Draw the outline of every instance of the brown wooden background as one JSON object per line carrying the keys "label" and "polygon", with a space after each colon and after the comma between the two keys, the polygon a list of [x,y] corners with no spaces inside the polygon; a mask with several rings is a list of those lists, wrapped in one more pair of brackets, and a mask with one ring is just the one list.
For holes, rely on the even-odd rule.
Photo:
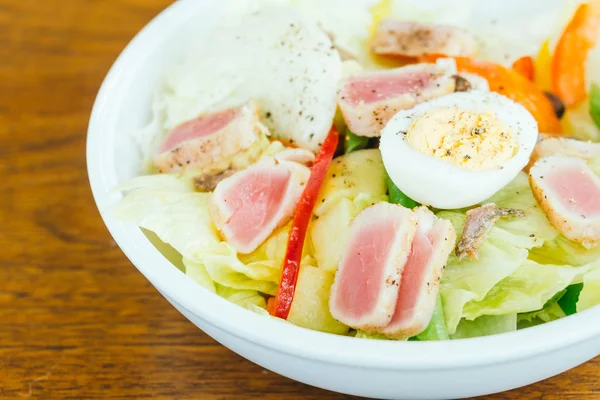
{"label": "brown wooden background", "polygon": [[[127,398],[184,399],[343,399],[347,396],[336,395],[287,380],[250,363],[217,344],[184,319],[148,284],[118,249],[105,229],[95,208],[88,186],[84,156],[85,136],[89,113],[97,90],[113,60],[137,31],[171,1],[164,0],[0,0],[0,398],[73,399]],[[535,400],[600,399],[600,358],[557,378],[520,390],[487,398]]]}

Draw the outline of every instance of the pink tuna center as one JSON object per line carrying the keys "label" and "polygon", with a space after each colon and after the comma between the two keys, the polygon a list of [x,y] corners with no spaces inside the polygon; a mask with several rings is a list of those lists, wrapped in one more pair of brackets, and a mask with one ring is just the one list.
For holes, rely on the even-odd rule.
{"label": "pink tuna center", "polygon": [[183,123],[172,130],[165,141],[160,148],[160,154],[173,149],[185,142],[210,135],[226,127],[238,114],[239,109],[230,109],[218,112],[201,116],[193,120]]}
{"label": "pink tuna center", "polygon": [[600,189],[598,181],[592,173],[582,169],[572,167],[557,171],[550,176],[545,178],[549,180],[550,189],[558,195],[558,200],[568,211],[586,218],[600,215]]}
{"label": "pink tuna center", "polygon": [[421,92],[430,85],[432,80],[436,77],[436,70],[433,68],[424,68],[420,70],[406,73],[395,73],[379,74],[368,77],[363,77],[355,78],[349,81],[345,88],[344,100],[353,106],[357,106],[363,103],[372,103],[396,97],[403,94],[409,94],[413,95]]}
{"label": "pink tuna center", "polygon": [[400,284],[399,293],[395,311],[389,325],[403,324],[411,320],[418,311],[417,305],[422,290],[430,290],[433,288],[427,287],[427,273],[432,257],[434,245],[438,245],[438,243],[433,243],[429,236],[422,232],[418,231],[413,241],[410,255],[404,268]]}
{"label": "pink tuna center", "polygon": [[275,168],[268,171],[255,171],[247,175],[242,182],[231,187],[224,196],[224,201],[233,212],[227,224],[235,240],[245,244],[250,244],[275,217],[283,201],[291,174],[290,170],[283,168]]}
{"label": "pink tuna center", "polygon": [[359,318],[373,312],[377,305],[377,300],[385,283],[384,272],[385,266],[388,261],[397,232],[397,224],[392,220],[374,222],[362,229],[348,244],[348,253],[345,258],[347,265],[339,271],[342,273],[341,279],[340,294],[338,298],[340,308],[344,309],[352,317]]}

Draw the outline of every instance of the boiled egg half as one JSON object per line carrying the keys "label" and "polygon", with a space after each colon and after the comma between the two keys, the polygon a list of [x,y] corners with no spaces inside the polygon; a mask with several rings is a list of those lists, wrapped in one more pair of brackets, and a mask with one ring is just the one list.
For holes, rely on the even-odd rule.
{"label": "boiled egg half", "polygon": [[422,103],[411,109],[399,112],[391,119],[382,131],[380,146],[384,165],[391,179],[400,190],[416,201],[440,209],[453,209],[471,206],[484,201],[512,181],[527,164],[538,138],[538,127],[534,118],[524,107],[501,95],[490,92],[472,91],[451,94]]}

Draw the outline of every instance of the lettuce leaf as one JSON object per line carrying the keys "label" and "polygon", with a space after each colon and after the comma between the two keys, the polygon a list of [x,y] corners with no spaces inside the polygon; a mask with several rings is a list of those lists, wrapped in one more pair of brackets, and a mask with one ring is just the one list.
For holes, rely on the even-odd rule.
{"label": "lettuce leaf", "polygon": [[529,258],[541,264],[549,264],[581,266],[588,264],[600,259],[600,246],[591,249],[587,249],[580,244],[569,240],[563,236],[559,236],[554,240],[546,242],[543,246],[532,250]]}
{"label": "lettuce leaf", "polygon": [[208,273],[204,265],[200,263],[184,258],[183,259],[183,263],[185,267],[186,275],[196,282],[210,291],[216,294],[216,287],[214,282]]}
{"label": "lettuce leaf", "polygon": [[281,240],[288,235],[285,227],[280,230],[262,245],[252,254],[239,257],[234,247],[221,240],[212,222],[209,211],[210,193],[198,193],[193,191],[193,185],[180,175],[164,174],[140,177],[119,188],[126,191],[123,198],[112,211],[115,217],[123,221],[133,223],[154,233],[161,241],[170,245],[183,256],[186,266],[186,273],[205,287],[211,287],[206,280],[205,272],[214,283],[233,289],[257,291],[268,294],[275,294],[280,274],[281,260],[285,251],[285,240]]}
{"label": "lettuce leaf", "polygon": [[144,186],[128,192],[118,204],[114,210],[115,217],[122,221],[133,223],[154,233],[164,242],[170,245],[184,257],[194,260],[200,260],[202,253],[219,244],[220,240],[210,218],[208,207],[211,194],[205,193],[197,193],[190,191],[178,191],[169,186],[162,188],[166,176],[157,175],[158,179],[154,181],[145,178]]}
{"label": "lettuce leaf", "polygon": [[574,315],[577,311],[577,304],[579,300],[579,297],[583,288],[583,283],[575,283],[577,284],[570,285],[564,292],[563,296],[558,300],[558,304],[562,310],[566,315]]}
{"label": "lettuce leaf", "polygon": [[583,277],[583,288],[579,296],[579,300],[577,304],[577,312],[580,312],[600,304],[600,268],[597,267],[591,271]]}
{"label": "lettuce leaf", "polygon": [[440,296],[438,296],[436,300],[436,304],[430,322],[427,327],[423,332],[416,336],[416,339],[421,341],[436,340],[446,340],[450,339],[447,328],[445,323],[444,314],[443,304]]}
{"label": "lettuce leaf", "polygon": [[220,296],[240,306],[254,311],[257,307],[261,309],[266,309],[266,302],[265,298],[256,291],[250,290],[238,290],[226,287],[220,285],[216,285],[216,293]]}
{"label": "lettuce leaf", "polygon": [[[459,260],[454,254],[450,256],[445,273],[442,278],[440,292],[443,300],[446,323],[451,335],[455,333],[459,323],[463,318],[474,319],[487,313],[477,311],[482,307],[481,303],[492,289],[502,281],[513,275],[528,257],[530,249],[541,246],[545,243],[557,239],[558,232],[551,226],[542,210],[538,206],[532,194],[526,173],[520,173],[512,182],[483,204],[493,202],[501,207],[522,209],[525,213],[525,218],[502,219],[493,226],[479,249],[479,256],[478,260],[468,259]],[[437,212],[438,217],[449,220],[455,228],[459,240],[466,220],[466,210]],[[515,314],[519,312],[514,310],[495,314]],[[470,311],[464,311],[468,306]]]}
{"label": "lettuce leaf", "polygon": [[[464,310],[469,303],[484,300],[488,294],[497,284],[513,274],[523,262],[527,259],[528,251],[524,249],[518,249],[499,240],[486,240],[479,249],[479,260],[466,259],[459,260],[455,255],[451,255],[441,282],[440,291],[443,300],[446,323],[450,334],[454,334],[461,319],[465,317]],[[471,319],[477,318],[474,315]]]}
{"label": "lettuce leaf", "polygon": [[272,295],[276,294],[277,284],[279,280],[280,272],[280,266],[273,265],[270,260],[264,260],[264,262],[255,262],[246,264],[239,260],[235,248],[229,244],[223,242],[207,251],[201,258],[204,265],[210,277],[218,284],[235,289],[255,290]]}
{"label": "lettuce leaf", "polygon": [[472,321],[464,319],[460,321],[455,333],[452,335],[452,339],[461,339],[486,336],[510,332],[517,330],[517,314],[508,314],[510,315],[490,316],[489,315],[481,316]]}
{"label": "lettuce leaf", "polygon": [[519,329],[523,329],[529,327],[538,325],[544,323],[550,322],[565,317],[566,315],[559,305],[555,302],[541,310],[527,313],[519,314],[517,320],[517,324]]}
{"label": "lettuce leaf", "polygon": [[542,309],[547,302],[558,293],[574,283],[581,281],[588,270],[588,266],[578,267],[547,265],[541,265],[530,260],[526,260],[509,276],[493,287],[483,300],[472,302],[466,305],[463,314],[465,318],[472,320],[483,315],[501,315],[523,313]]}
{"label": "lettuce leaf", "polygon": [[598,128],[600,128],[600,87],[594,82],[591,87],[589,101],[590,115],[592,119]]}

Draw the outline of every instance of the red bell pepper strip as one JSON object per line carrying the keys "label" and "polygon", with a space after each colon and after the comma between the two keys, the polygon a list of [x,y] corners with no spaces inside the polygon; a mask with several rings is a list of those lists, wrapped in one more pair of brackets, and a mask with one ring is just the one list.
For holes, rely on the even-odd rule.
{"label": "red bell pepper strip", "polygon": [[338,134],[334,126],[330,131],[315,160],[308,180],[296,209],[288,239],[287,247],[282,269],[282,274],[275,301],[275,305],[270,304],[269,311],[272,315],[286,320],[290,311],[295,291],[307,229],[312,216],[313,210],[328,169],[338,145]]}
{"label": "red bell pepper strip", "polygon": [[524,56],[516,60],[512,65],[512,69],[531,81],[535,81],[535,66],[532,57],[528,56]]}

